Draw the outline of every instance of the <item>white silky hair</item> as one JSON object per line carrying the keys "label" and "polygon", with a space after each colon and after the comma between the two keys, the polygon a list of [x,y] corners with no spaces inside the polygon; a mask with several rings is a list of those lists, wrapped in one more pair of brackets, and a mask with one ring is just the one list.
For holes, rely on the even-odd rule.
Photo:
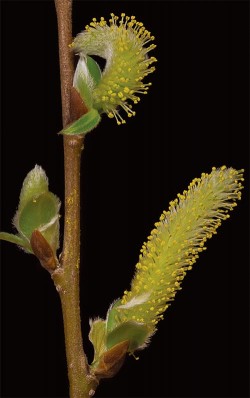
{"label": "white silky hair", "polygon": [[147,301],[151,294],[151,292],[146,292],[138,296],[133,297],[132,299],[125,304],[123,305],[118,306],[117,308],[122,309],[120,308],[126,309],[131,308],[144,303]]}
{"label": "white silky hair", "polygon": [[78,85],[78,79],[80,75],[82,78],[89,87],[91,89],[93,88],[94,84],[93,80],[91,76],[87,67],[86,60],[86,58],[83,54],[79,59],[77,65],[74,76],[73,81],[73,85],[76,89]]}

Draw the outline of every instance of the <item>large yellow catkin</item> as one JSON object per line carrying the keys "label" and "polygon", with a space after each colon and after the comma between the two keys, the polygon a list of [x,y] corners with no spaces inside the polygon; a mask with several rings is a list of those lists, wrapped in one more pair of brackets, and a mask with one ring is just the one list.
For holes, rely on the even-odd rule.
{"label": "large yellow catkin", "polygon": [[163,318],[163,314],[174,298],[177,291],[181,289],[181,283],[186,274],[186,270],[191,270],[199,255],[205,248],[205,242],[215,234],[222,221],[230,217],[228,212],[236,206],[236,201],[240,199],[243,179],[243,171],[224,167],[218,168],[213,168],[210,174],[203,173],[200,178],[195,178],[186,190],[170,203],[168,211],[164,211],[141,250],[139,261],[136,265],[136,271],[132,282],[130,291],[125,291],[120,304],[116,309],[118,323],[130,320],[146,324],[153,333],[159,320]]}

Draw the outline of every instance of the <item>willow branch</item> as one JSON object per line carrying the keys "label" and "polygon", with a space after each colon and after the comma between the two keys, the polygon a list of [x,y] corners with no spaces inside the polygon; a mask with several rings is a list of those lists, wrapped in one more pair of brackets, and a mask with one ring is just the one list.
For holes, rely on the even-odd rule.
{"label": "willow branch", "polygon": [[73,56],[72,52],[70,51],[68,47],[72,40],[72,0],[55,0],[55,4],[57,17],[58,27],[59,52],[60,68],[61,94],[63,127],[68,124],[71,120],[70,111],[70,94],[73,78],[74,71]]}
{"label": "willow branch", "polygon": [[[65,340],[71,398],[82,398],[88,396],[93,393],[94,381],[90,378],[87,360],[83,348],[82,341],[80,311],[79,296],[79,276],[80,254],[80,170],[81,154],[83,147],[83,137],[79,136],[64,136],[64,155],[65,177],[65,207],[63,251],[61,256],[60,267],[54,272],[53,277],[55,283],[61,299],[64,323]],[[74,69],[73,64],[73,55],[68,46],[72,41],[72,0],[55,0],[58,25],[59,55],[60,63],[61,91],[63,123],[63,127],[73,121],[76,115],[71,103],[72,97],[72,86]]]}

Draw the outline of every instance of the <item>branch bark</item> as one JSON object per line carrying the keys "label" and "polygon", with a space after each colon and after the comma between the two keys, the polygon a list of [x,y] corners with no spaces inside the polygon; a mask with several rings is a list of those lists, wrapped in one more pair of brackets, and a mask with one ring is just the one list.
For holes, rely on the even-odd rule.
{"label": "branch bark", "polygon": [[[84,398],[93,395],[97,384],[96,380],[89,373],[89,369],[86,356],[83,349],[82,340],[80,311],[79,294],[80,241],[80,172],[81,156],[84,138],[80,136],[64,136],[64,156],[65,178],[65,208],[63,249],[60,261],[60,267],[51,275],[61,298],[64,326],[66,351],[71,398]],[[55,0],[56,14],[57,12],[60,68],[62,109],[63,127],[72,122],[75,115],[71,108],[71,94],[74,70],[73,61],[73,55],[68,46],[72,41],[72,0]]]}
{"label": "branch bark", "polygon": [[55,0],[55,4],[57,17],[58,29],[59,52],[60,68],[61,94],[63,127],[64,127],[71,121],[70,108],[70,93],[72,85],[74,70],[73,59],[73,55],[68,46],[72,40],[72,0]]}

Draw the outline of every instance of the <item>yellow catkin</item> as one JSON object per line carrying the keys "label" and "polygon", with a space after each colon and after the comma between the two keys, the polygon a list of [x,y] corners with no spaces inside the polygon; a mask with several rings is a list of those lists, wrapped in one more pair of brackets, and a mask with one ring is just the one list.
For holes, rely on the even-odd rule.
{"label": "yellow catkin", "polygon": [[100,83],[93,89],[93,95],[94,107],[102,112],[104,112],[111,118],[115,118],[118,125],[123,124],[127,121],[119,114],[119,108],[122,108],[126,113],[128,117],[134,116],[135,112],[132,108],[132,104],[137,104],[140,100],[139,94],[146,94],[152,83],[143,83],[143,79],[155,70],[155,66],[150,66],[157,61],[155,57],[149,56],[147,54],[157,46],[151,42],[155,39],[149,31],[145,29],[143,23],[137,21],[134,16],[127,16],[123,12],[120,18],[111,13],[111,17],[108,22],[102,17],[98,20],[94,17],[91,23],[85,27],[85,30],[76,36],[71,46],[75,52],[80,54],[81,58],[87,55],[94,55],[102,57],[106,60],[106,65]]}
{"label": "yellow catkin", "polygon": [[[154,331],[157,324],[175,296],[177,291],[181,289],[181,283],[187,271],[191,270],[199,255],[205,248],[205,243],[216,231],[221,224],[222,220],[226,220],[229,216],[228,212],[234,209],[237,200],[241,199],[241,193],[244,170],[237,170],[223,166],[219,168],[213,168],[211,174],[203,173],[200,178],[195,178],[183,193],[177,195],[178,199],[170,202],[169,211],[164,211],[148,239],[143,245],[130,291],[126,291],[121,300],[121,306],[116,307],[119,311],[119,322],[123,322],[133,318],[143,317],[145,323]],[[144,300],[140,299],[147,293]]]}

